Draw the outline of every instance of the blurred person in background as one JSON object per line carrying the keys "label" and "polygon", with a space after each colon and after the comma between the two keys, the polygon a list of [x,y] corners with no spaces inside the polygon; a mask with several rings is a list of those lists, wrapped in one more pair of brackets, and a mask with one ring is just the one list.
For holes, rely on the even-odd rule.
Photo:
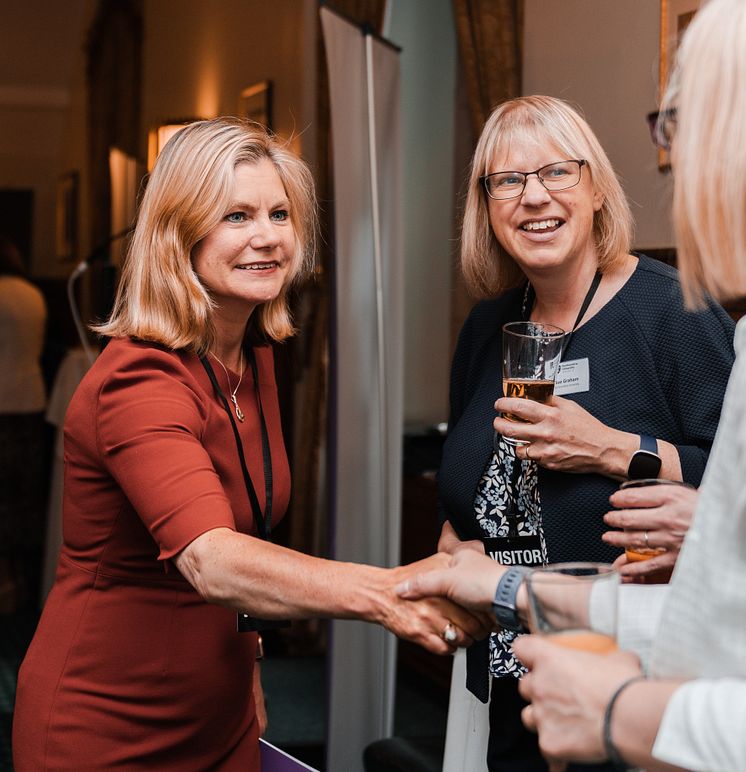
{"label": "blurred person in background", "polygon": [[37,600],[45,517],[45,476],[47,472],[44,415],[46,396],[40,360],[44,345],[47,310],[42,292],[29,281],[18,247],[5,235],[0,235],[0,613],[9,613]]}

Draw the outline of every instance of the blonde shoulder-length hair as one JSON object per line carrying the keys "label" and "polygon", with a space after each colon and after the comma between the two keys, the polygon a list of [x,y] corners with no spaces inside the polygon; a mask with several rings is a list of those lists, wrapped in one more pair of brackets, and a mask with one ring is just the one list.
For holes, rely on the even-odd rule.
{"label": "blonde shoulder-length hair", "polygon": [[599,260],[599,271],[604,272],[616,265],[630,250],[633,227],[632,215],[625,195],[608,157],[587,122],[566,102],[555,97],[537,95],[517,98],[500,104],[489,117],[480,136],[472,162],[461,235],[461,267],[470,290],[478,297],[490,297],[520,284],[526,277],[513,258],[497,240],[490,225],[486,192],[480,178],[491,171],[490,166],[499,155],[507,150],[512,142],[518,142],[527,137],[556,146],[564,154],[561,160],[582,159],[588,161],[582,173],[590,173],[594,189],[602,194],[603,202],[593,221],[593,232]]}
{"label": "blonde shoulder-length hair", "polygon": [[685,298],[690,307],[701,307],[705,291],[721,301],[746,296],[746,3],[742,0],[713,0],[698,10],[679,48],[677,68],[664,101],[664,108],[677,107],[677,126],[673,144],[674,198],[673,208],[678,262]]}
{"label": "blonde shoulder-length hair", "polygon": [[190,124],[175,135],[162,151],[150,176],[139,209],[136,225],[126,256],[112,312],[108,321],[91,328],[103,336],[128,336],[157,343],[172,349],[187,349],[204,354],[215,341],[211,319],[214,303],[207,288],[194,271],[191,258],[193,248],[220,222],[231,202],[236,167],[243,163],[255,164],[264,159],[271,161],[282,181],[288,199],[296,246],[286,283],[278,297],[256,308],[251,318],[251,332],[259,339],[283,340],[294,332],[286,295],[292,282],[312,269],[315,256],[317,233],[317,208],[312,175],[307,165],[259,125],[234,118],[224,117]]}

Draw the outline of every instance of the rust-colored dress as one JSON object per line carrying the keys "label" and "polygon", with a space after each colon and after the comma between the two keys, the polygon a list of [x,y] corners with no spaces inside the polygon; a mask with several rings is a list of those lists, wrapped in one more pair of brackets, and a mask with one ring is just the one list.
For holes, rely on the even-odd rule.
{"label": "rust-colored dress", "polygon": [[[256,634],[236,632],[236,613],[204,602],[170,560],[199,535],[218,526],[254,534],[254,524],[229,420],[199,360],[192,354],[168,351],[146,343],[117,339],[108,345],[76,391],[66,416],[63,542],[56,579],[20,672],[13,728],[13,753],[16,772],[47,770],[157,770],[243,772],[259,770],[258,731],[252,694]],[[282,437],[271,348],[256,347],[263,410],[269,431],[273,472],[273,522],[286,511],[291,481]],[[259,420],[251,371],[248,367],[236,396],[247,420],[239,424],[248,468],[263,507],[264,482]],[[225,374],[218,365],[215,376],[226,394]],[[230,375],[234,387],[239,375]]]}

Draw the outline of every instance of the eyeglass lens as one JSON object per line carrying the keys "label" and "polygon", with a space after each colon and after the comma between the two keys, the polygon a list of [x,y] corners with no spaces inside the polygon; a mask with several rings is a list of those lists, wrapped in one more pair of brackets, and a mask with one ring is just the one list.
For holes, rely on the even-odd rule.
{"label": "eyeglass lens", "polygon": [[575,160],[569,160],[550,164],[532,172],[503,171],[490,174],[483,178],[488,195],[492,198],[497,200],[517,197],[522,194],[529,176],[535,175],[546,189],[552,191],[563,190],[577,185],[580,180],[582,166],[584,162]]}

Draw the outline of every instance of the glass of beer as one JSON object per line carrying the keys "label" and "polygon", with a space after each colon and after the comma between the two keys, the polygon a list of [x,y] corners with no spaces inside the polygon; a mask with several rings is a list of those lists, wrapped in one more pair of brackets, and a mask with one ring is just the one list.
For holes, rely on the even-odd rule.
{"label": "glass of beer", "polygon": [[[548,636],[557,645],[593,653],[605,654],[617,650],[617,605],[620,574],[611,564],[585,562],[551,564],[535,569],[526,577],[529,606],[529,625],[531,632]],[[590,629],[590,610],[592,606],[596,629]]]}
{"label": "glass of beer", "polygon": [[[558,369],[565,332],[561,328],[546,324],[524,321],[508,323],[503,326],[503,393],[505,397],[511,397],[529,399],[543,403],[547,403],[553,394],[555,377]],[[525,421],[513,413],[504,413],[503,418],[512,421]],[[513,445],[526,444],[518,440],[506,436],[505,441]]]}
{"label": "glass of beer", "polygon": [[[620,485],[620,490],[624,490],[632,488],[642,488],[661,485],[673,485],[695,489],[695,486],[682,481],[670,480],[662,478],[647,478],[639,479],[627,480]],[[647,560],[666,551],[664,547],[637,547],[633,548],[625,548],[625,555],[630,562],[638,562]],[[626,530],[646,530],[641,528],[625,529]]]}

